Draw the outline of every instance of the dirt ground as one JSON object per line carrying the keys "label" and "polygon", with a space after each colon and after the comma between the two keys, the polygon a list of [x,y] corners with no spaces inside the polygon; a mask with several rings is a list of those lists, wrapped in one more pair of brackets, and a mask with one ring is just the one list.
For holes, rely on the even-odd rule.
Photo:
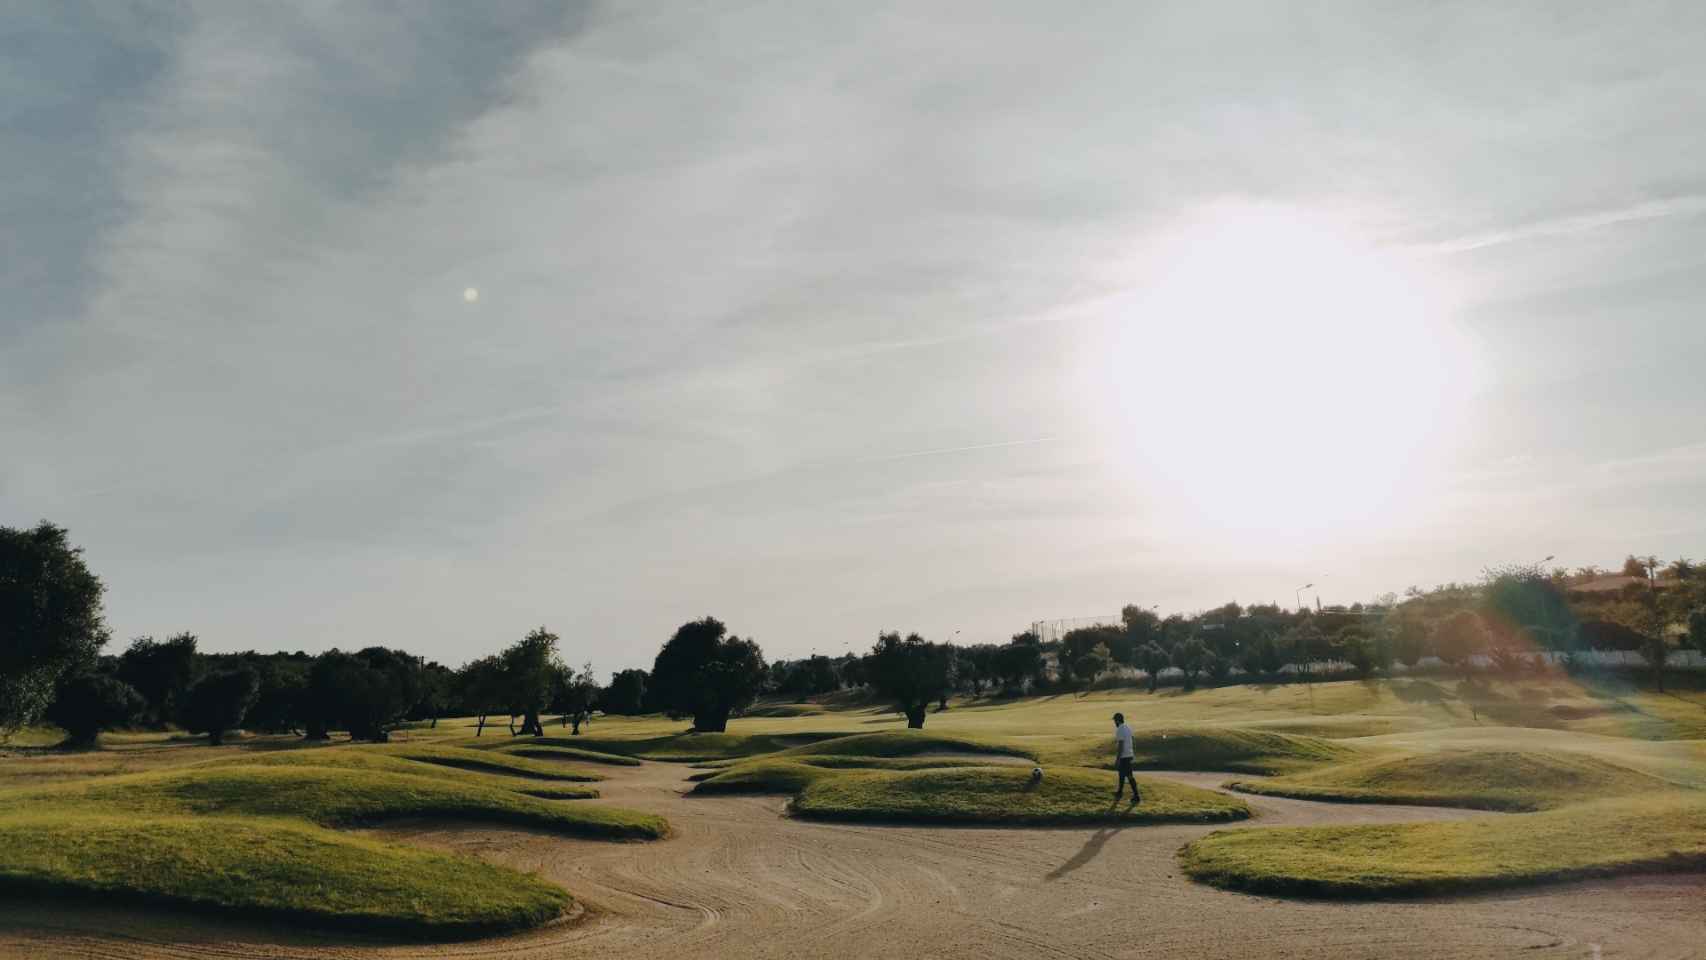
{"label": "dirt ground", "polygon": [[[436,824],[389,827],[385,834],[434,847],[463,851],[560,881],[587,905],[583,918],[520,936],[447,945],[396,944],[162,911],[18,900],[0,900],[0,957],[165,958],[333,958],[482,957],[689,960],[693,958],[1098,958],[1573,957],[1706,957],[1706,876],[1639,877],[1423,902],[1341,903],[1281,900],[1220,891],[1189,882],[1176,869],[1177,848],[1212,828],[1202,826],[1041,829],[929,828],[821,824],[787,819],[781,798],[683,797],[689,770],[676,764],[617,769],[601,788],[611,802],[666,814],[678,836],[653,844],[615,844],[570,840],[515,830]],[[1489,815],[1464,811],[1251,798],[1261,825],[1408,821]],[[1216,786],[1224,775],[1165,774],[1201,786]]]}

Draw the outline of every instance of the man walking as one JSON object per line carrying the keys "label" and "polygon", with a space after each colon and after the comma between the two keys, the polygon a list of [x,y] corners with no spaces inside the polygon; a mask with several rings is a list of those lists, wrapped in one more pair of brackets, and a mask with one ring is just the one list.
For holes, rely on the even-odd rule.
{"label": "man walking", "polygon": [[1124,714],[1116,712],[1113,716],[1115,727],[1116,751],[1116,763],[1119,780],[1115,798],[1116,803],[1122,797],[1125,785],[1129,781],[1131,785],[1132,795],[1131,804],[1138,804],[1141,799],[1133,772],[1134,758],[1134,748],[1133,731],[1125,722]]}

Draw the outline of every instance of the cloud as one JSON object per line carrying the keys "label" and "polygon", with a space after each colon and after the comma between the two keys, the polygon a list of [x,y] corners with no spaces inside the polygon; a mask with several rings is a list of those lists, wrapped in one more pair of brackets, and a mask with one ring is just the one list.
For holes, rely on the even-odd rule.
{"label": "cloud", "polygon": [[1644,202],[1581,214],[1553,218],[1427,245],[1419,249],[1428,252],[1447,254],[1467,252],[1500,245],[1543,239],[1566,237],[1633,223],[1678,218],[1691,218],[1706,214],[1706,195],[1688,195]]}

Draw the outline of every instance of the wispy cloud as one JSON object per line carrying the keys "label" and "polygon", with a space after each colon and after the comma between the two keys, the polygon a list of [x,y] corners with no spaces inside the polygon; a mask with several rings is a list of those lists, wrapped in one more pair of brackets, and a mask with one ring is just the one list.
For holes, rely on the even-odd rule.
{"label": "wispy cloud", "polygon": [[1571,236],[1627,224],[1666,219],[1695,217],[1706,213],[1706,195],[1685,195],[1524,224],[1421,246],[1420,251],[1444,254],[1460,253],[1501,245],[1548,238]]}
{"label": "wispy cloud", "polygon": [[862,458],[855,461],[859,463],[884,462],[984,450],[1040,444],[1052,441],[1055,437],[1036,438],[920,450],[896,454]]}

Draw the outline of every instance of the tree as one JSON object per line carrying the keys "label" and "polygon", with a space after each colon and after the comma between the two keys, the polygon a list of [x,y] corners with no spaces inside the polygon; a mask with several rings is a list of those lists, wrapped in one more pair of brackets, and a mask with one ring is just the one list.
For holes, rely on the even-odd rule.
{"label": "tree", "polygon": [[581,726],[589,716],[599,693],[599,688],[593,673],[591,664],[587,662],[579,673],[567,668],[561,670],[557,679],[557,687],[554,699],[561,712],[562,721],[572,726],[572,735],[579,735]]}
{"label": "tree", "polygon": [[1435,624],[1433,635],[1433,646],[1438,657],[1446,664],[1460,668],[1467,677],[1472,658],[1484,648],[1486,641],[1485,630],[1481,618],[1473,611],[1462,610]]}
{"label": "tree", "polygon": [[1706,657],[1706,608],[1700,608],[1692,611],[1687,618],[1688,637],[1697,650]]}
{"label": "tree", "polygon": [[1626,577],[1646,577],[1646,567],[1642,559],[1631,554],[1626,556],[1621,568],[1621,574]]}
{"label": "tree", "polygon": [[503,661],[498,656],[488,656],[468,663],[457,671],[455,686],[456,696],[462,710],[477,716],[476,737],[481,736],[489,715],[508,708]]}
{"label": "tree", "polygon": [[192,633],[185,632],[169,637],[165,642],[157,642],[150,636],[136,637],[119,657],[117,676],[136,689],[146,700],[147,714],[152,723],[165,724],[176,714],[176,699],[186,691],[195,678],[197,663],[197,639]]}
{"label": "tree", "polygon": [[726,625],[710,616],[682,625],[659,651],[650,675],[658,703],[673,718],[692,716],[696,732],[725,732],[730,715],[748,707],[759,693],[766,674],[765,662],[758,644],[727,633]]}
{"label": "tree", "polygon": [[1665,670],[1670,658],[1671,650],[1669,641],[1662,628],[1643,633],[1639,651],[1642,657],[1653,669],[1658,692],[1664,693]]}
{"label": "tree", "polygon": [[1396,621],[1391,632],[1392,640],[1392,651],[1396,660],[1404,664],[1408,668],[1415,668],[1426,654],[1428,637],[1427,626],[1416,616],[1399,616]]}
{"label": "tree", "polygon": [[1214,655],[1200,636],[1193,636],[1177,647],[1172,654],[1172,665],[1180,669],[1184,677],[1184,689],[1188,691],[1195,689],[1198,676],[1208,667],[1210,658]]}
{"label": "tree", "polygon": [[105,673],[81,672],[62,680],[58,686],[55,699],[45,713],[47,719],[67,731],[69,745],[85,747],[96,746],[101,731],[131,724],[146,707],[145,701],[131,686]]}
{"label": "tree", "polygon": [[944,690],[951,688],[951,650],[944,645],[930,643],[914,632],[903,639],[898,632],[881,633],[871,652],[866,658],[866,672],[874,689],[882,696],[894,700],[907,718],[909,728],[920,729],[924,726],[926,709],[931,702],[939,698]]}
{"label": "tree", "polygon": [[335,725],[342,725],[354,740],[388,741],[390,728],[402,719],[419,702],[421,694],[421,666],[419,660],[403,651],[371,646],[352,654],[333,649],[317,657],[309,671],[307,689],[311,736],[322,739]]}
{"label": "tree", "polygon": [[1106,643],[1099,643],[1080,655],[1074,663],[1074,672],[1084,683],[1087,690],[1093,686],[1097,678],[1108,669],[1112,660],[1111,653]]}
{"label": "tree", "polygon": [[524,723],[519,731],[512,729],[512,734],[543,736],[540,714],[551,699],[553,684],[561,665],[557,658],[558,636],[541,626],[499,654],[503,669],[503,683],[511,718],[521,714]]}
{"label": "tree", "polygon": [[1027,682],[1034,687],[1040,683],[1043,677],[1045,666],[1040,638],[1034,633],[1027,631],[1013,636],[1009,644],[1000,648],[996,658],[995,665],[1005,692],[1011,695],[1022,693]]}
{"label": "tree", "polygon": [[191,733],[207,733],[210,745],[221,745],[227,732],[240,727],[250,707],[255,701],[258,689],[258,678],[253,670],[244,668],[209,673],[189,687],[180,705],[180,720]]}
{"label": "tree", "polygon": [[643,714],[646,699],[648,674],[642,669],[628,669],[614,673],[611,683],[600,695],[601,708],[608,714],[631,715]]}
{"label": "tree", "polygon": [[1161,674],[1170,664],[1169,654],[1157,643],[1151,642],[1138,650],[1136,655],[1139,665],[1148,676],[1148,688],[1150,693],[1156,692]]}
{"label": "tree", "polygon": [[410,715],[411,719],[429,719],[431,728],[435,729],[439,718],[449,710],[454,696],[455,682],[455,673],[435,660],[422,665],[420,676],[420,696]]}
{"label": "tree", "polygon": [[1156,642],[1161,637],[1161,620],[1153,610],[1134,605],[1126,605],[1121,612],[1124,637],[1119,645],[1109,645],[1116,661],[1133,666],[1137,666],[1137,653],[1145,645]]}
{"label": "tree", "polygon": [[303,728],[307,719],[308,674],[312,661],[304,655],[297,657],[278,655],[264,659],[256,668],[258,680],[257,698],[244,720],[249,729],[272,733],[294,732]]}
{"label": "tree", "polygon": [[1223,684],[1229,676],[1233,665],[1232,660],[1228,657],[1211,652],[1210,656],[1205,664],[1205,670],[1213,684]]}
{"label": "tree", "polygon": [[1375,667],[1375,658],[1370,638],[1362,631],[1349,628],[1339,634],[1339,648],[1344,661],[1349,663],[1359,677],[1368,677]]}
{"label": "tree", "polygon": [[107,638],[102,613],[103,584],[85,565],[81,549],[70,544],[67,531],[44,520],[33,529],[0,528],[0,740],[38,719],[54,697],[56,683],[64,674],[91,664]]}

